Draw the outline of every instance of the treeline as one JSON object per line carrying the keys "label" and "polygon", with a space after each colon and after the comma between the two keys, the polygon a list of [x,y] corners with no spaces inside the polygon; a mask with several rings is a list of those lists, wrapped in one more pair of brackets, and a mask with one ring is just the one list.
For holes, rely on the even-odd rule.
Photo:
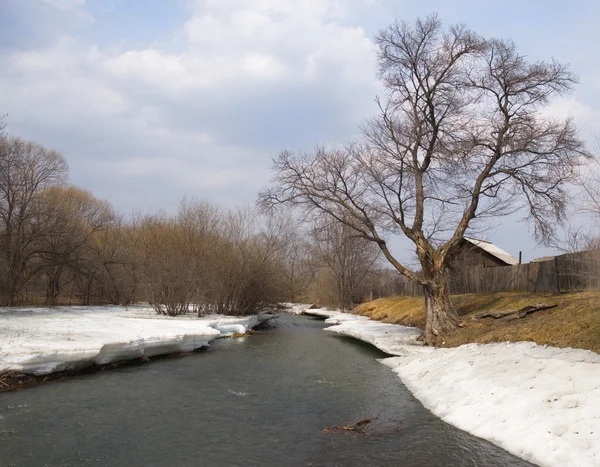
{"label": "treeline", "polygon": [[151,303],[158,313],[172,315],[190,312],[207,313],[245,314],[280,301],[308,301],[330,306],[348,307],[367,298],[390,294],[397,276],[381,270],[378,249],[358,237],[341,224],[324,218],[301,224],[288,215],[261,216],[252,208],[227,210],[206,202],[183,200],[176,215],[161,213],[125,217],[88,191],[68,183],[68,166],[62,155],[39,144],[0,134],[0,302],[1,306],[75,304],[128,304],[142,301]]}

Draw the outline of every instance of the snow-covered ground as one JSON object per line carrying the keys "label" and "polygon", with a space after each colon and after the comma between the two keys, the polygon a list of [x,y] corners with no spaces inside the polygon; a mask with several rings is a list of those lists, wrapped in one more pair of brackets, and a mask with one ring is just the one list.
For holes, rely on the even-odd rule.
{"label": "snow-covered ground", "polygon": [[[281,304],[286,307],[286,311],[293,314],[298,315],[307,315],[316,317],[326,319],[339,315],[344,315],[338,310],[333,310],[322,308],[309,308],[312,306],[307,304],[287,303]],[[346,314],[350,317],[352,315]]]}
{"label": "snow-covered ground", "polygon": [[242,334],[271,316],[230,317],[213,315],[202,318],[190,315],[175,318],[159,316],[148,306],[129,307],[77,307],[0,309],[0,372],[12,370],[35,374],[46,374],[52,372],[78,368],[90,363],[102,364],[146,356],[189,351],[205,346],[215,339],[238,333]]}
{"label": "snow-covered ground", "polygon": [[413,328],[381,323],[359,316],[344,314],[336,314],[325,321],[334,325],[325,330],[352,337],[371,343],[383,351],[396,357],[381,359],[382,363],[392,368],[424,406],[447,422],[498,445],[517,456],[542,466],[555,467],[585,467],[600,466],[600,355],[584,350],[554,348],[528,343],[471,344],[449,349],[430,348],[421,345],[414,339],[419,332]]}

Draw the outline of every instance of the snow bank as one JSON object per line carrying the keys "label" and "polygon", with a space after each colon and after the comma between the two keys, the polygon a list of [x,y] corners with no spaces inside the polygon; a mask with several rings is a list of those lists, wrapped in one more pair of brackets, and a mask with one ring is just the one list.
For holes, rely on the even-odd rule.
{"label": "snow bank", "polygon": [[282,303],[281,305],[284,307],[286,312],[296,315],[302,315],[307,310],[310,305],[306,304],[290,303]]}
{"label": "snow bank", "polygon": [[341,312],[332,310],[319,308],[315,309],[311,309],[307,307],[301,310],[301,314],[312,316],[324,319],[332,318]]}
{"label": "snow bank", "polygon": [[547,347],[530,343],[472,344],[450,349],[436,349],[415,345],[414,338],[416,329],[376,322],[363,317],[337,315],[325,322],[337,323],[326,330],[353,337],[370,343],[387,353],[400,356],[380,360],[393,369],[423,405],[445,421],[477,436],[488,440],[516,455],[541,466],[556,467],[574,466],[583,467],[600,466],[600,356],[590,351]]}
{"label": "snow bank", "polygon": [[0,371],[14,370],[34,374],[47,374],[52,372],[79,368],[90,363],[104,364],[117,361],[169,353],[190,351],[207,345],[216,338],[228,336],[237,333],[244,333],[269,317],[265,316],[234,317],[210,316],[203,318],[188,315],[178,318],[163,317],[156,315],[150,307],[100,307],[96,308],[74,307],[62,307],[53,309],[0,309]]}
{"label": "snow bank", "polygon": [[[337,311],[321,308],[308,308],[312,305],[305,304],[291,303],[282,303],[281,305],[285,307],[287,312],[297,315],[305,315],[317,317],[323,319],[327,319],[335,316],[341,313]],[[343,313],[344,315],[348,315],[347,313]]]}
{"label": "snow bank", "polygon": [[404,355],[411,354],[417,351],[429,351],[430,349],[423,346],[417,339],[421,335],[421,331],[415,328],[395,325],[371,320],[367,317],[347,314],[345,313],[338,313],[328,319],[324,322],[335,325],[324,330],[352,337],[369,343],[386,353],[393,355]]}

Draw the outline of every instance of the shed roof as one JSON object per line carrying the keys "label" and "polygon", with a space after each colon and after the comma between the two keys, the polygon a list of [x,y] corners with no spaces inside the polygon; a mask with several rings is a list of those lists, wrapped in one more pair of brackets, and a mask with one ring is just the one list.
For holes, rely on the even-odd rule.
{"label": "shed roof", "polygon": [[472,244],[485,251],[491,255],[499,259],[504,262],[508,265],[516,265],[519,263],[518,259],[496,246],[490,242],[464,237],[464,240]]}

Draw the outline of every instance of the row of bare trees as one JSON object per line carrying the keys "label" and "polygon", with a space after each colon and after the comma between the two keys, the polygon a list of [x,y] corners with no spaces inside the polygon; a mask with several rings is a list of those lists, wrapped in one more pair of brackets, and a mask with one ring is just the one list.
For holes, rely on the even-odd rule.
{"label": "row of bare trees", "polygon": [[175,315],[186,313],[192,310],[200,315],[214,312],[226,314],[246,314],[284,299],[284,281],[279,273],[283,260],[286,247],[284,234],[285,224],[282,220],[269,220],[263,223],[257,223],[255,213],[249,209],[225,212],[210,204],[199,202],[183,202],[177,216],[171,217],[164,214],[144,217],[137,222],[135,228],[146,289],[145,294],[158,312],[162,314]]}
{"label": "row of bare trees", "polygon": [[175,216],[166,214],[138,215],[126,220],[107,203],[96,198],[89,192],[67,183],[68,167],[62,155],[35,143],[22,140],[2,133],[0,137],[0,305],[7,306],[30,304],[125,304],[141,301],[150,302],[159,314],[206,313],[246,314],[279,301],[313,301],[325,305],[347,308],[372,294],[376,288],[379,251],[342,224],[321,218],[305,226],[287,215],[260,217],[253,208],[226,210],[205,202],[184,200]]}
{"label": "row of bare trees", "polygon": [[379,269],[379,251],[341,223],[320,220],[307,229],[288,215],[259,218],[254,209],[247,208],[230,211],[224,211],[209,203],[183,201],[177,216],[171,217],[164,215],[148,216],[136,221],[134,230],[141,253],[141,261],[146,295],[159,313],[171,315],[186,313],[191,310],[201,315],[206,313],[245,314],[277,302],[311,301],[328,306],[346,308],[376,294],[383,275]]}

